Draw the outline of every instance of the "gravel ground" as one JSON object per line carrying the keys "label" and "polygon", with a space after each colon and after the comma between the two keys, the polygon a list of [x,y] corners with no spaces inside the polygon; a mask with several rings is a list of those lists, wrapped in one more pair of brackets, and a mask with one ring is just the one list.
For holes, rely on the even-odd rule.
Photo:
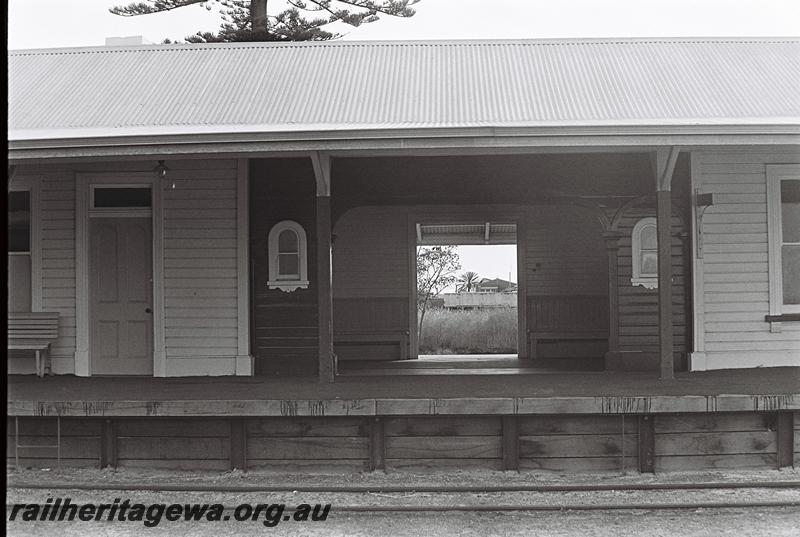
{"label": "gravel ground", "polygon": [[417,485],[472,486],[505,485],[618,484],[677,483],[753,481],[800,481],[800,469],[737,471],[703,471],[644,474],[633,472],[624,475],[613,473],[589,474],[566,474],[530,472],[508,472],[484,470],[472,470],[466,471],[452,470],[423,473],[401,472],[368,472],[352,474],[330,474],[314,473],[294,474],[265,471],[239,471],[219,472],[125,469],[86,469],[72,468],[60,470],[17,469],[9,467],[7,473],[8,484],[12,486],[16,483],[81,483],[110,484],[115,483],[200,485],[223,486],[255,486],[259,485],[280,486],[340,486],[344,485],[367,486],[413,486]]}
{"label": "gravel ground", "polygon": [[593,536],[638,537],[678,536],[715,537],[721,536],[796,537],[800,526],[800,516],[795,508],[766,509],[736,509],[680,511],[620,511],[536,513],[440,513],[340,514],[332,513],[328,520],[321,522],[286,522],[272,528],[265,528],[262,524],[249,522],[162,523],[154,528],[145,528],[137,523],[30,523],[8,522],[8,535],[21,536],[56,535],[60,537],[78,537],[86,535],[129,536],[179,536],[222,537],[238,535],[257,535],[330,537],[339,536],[363,537],[390,536],[402,537],[423,535],[427,537],[464,536],[484,537],[493,535],[515,537],[554,536],[577,537]]}
{"label": "gravel ground", "polygon": [[[651,475],[560,475],[507,472],[457,472],[422,474],[376,472],[350,475],[295,475],[249,472],[216,473],[89,470],[72,469],[63,471],[9,470],[7,503],[44,503],[48,497],[70,497],[73,503],[111,503],[115,498],[128,499],[133,503],[218,503],[233,507],[241,503],[332,504],[327,521],[283,522],[274,527],[265,527],[261,521],[234,522],[162,522],[154,528],[144,528],[141,522],[8,522],[9,535],[56,535],[63,537],[86,535],[181,535],[220,536],[237,535],[388,536],[425,535],[429,537],[506,535],[513,536],[561,536],[610,535],[616,537],[674,535],[704,536],[731,535],[800,536],[800,507],[769,507],[697,508],[677,510],[651,509],[607,509],[594,511],[502,512],[337,512],[337,507],[354,506],[431,506],[435,507],[525,505],[549,506],[658,504],[727,502],[732,503],[785,501],[800,505],[800,487],[777,489],[754,488],[701,490],[528,492],[468,493],[410,492],[396,493],[359,493],[297,492],[290,488],[351,485],[386,486],[533,485],[687,483],[713,482],[800,481],[800,470],[745,472],[694,472]],[[289,486],[288,492],[155,492],[123,490],[126,483],[228,486],[245,485]],[[20,483],[118,485],[118,490],[94,491],[15,488]]]}

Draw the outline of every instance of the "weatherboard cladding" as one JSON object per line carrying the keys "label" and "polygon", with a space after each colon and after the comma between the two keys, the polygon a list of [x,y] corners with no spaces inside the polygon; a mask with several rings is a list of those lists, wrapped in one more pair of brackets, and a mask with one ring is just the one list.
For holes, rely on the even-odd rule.
{"label": "weatherboard cladding", "polygon": [[220,131],[280,132],[310,130],[516,126],[526,127],[595,124],[623,125],[678,124],[798,123],[800,116],[800,39],[686,39],[622,40],[598,39],[541,41],[253,43],[30,50],[9,52],[9,130],[12,139],[42,138],[57,131],[66,136],[92,133],[100,135]]}

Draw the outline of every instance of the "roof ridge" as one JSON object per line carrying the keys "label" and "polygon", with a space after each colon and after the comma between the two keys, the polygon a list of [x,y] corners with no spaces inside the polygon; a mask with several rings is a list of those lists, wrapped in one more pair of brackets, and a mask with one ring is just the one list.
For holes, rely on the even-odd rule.
{"label": "roof ridge", "polygon": [[302,47],[379,47],[383,46],[404,47],[445,46],[498,46],[509,45],[532,46],[568,46],[591,45],[640,44],[663,44],[690,43],[696,44],[711,43],[717,44],[800,43],[800,37],[784,37],[608,37],[572,38],[483,39],[469,40],[464,39],[418,40],[356,40],[272,42],[187,43],[154,44],[144,45],[60,47],[35,49],[17,49],[8,51],[9,56],[69,54],[152,51],[238,49],[295,48]]}

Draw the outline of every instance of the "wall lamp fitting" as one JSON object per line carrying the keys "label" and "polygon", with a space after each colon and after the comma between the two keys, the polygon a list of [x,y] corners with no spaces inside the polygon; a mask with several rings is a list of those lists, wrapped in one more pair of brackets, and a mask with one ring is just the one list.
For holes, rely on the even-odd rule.
{"label": "wall lamp fitting", "polygon": [[170,169],[165,165],[164,160],[159,160],[157,166],[153,170],[157,175],[161,179],[165,179]]}
{"label": "wall lamp fitting", "polygon": [[713,205],[714,202],[713,197],[713,193],[705,193],[701,194],[699,192],[696,196],[696,205],[699,207],[707,207]]}

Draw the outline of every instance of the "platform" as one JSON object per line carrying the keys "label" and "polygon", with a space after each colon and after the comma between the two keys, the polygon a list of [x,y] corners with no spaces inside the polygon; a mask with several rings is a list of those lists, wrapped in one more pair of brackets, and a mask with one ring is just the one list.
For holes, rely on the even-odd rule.
{"label": "platform", "polygon": [[8,387],[8,416],[329,416],[489,414],[597,414],[799,410],[800,406],[800,368],[758,369],[678,373],[673,381],[661,381],[652,373],[585,372],[515,375],[477,374],[427,375],[407,376],[338,377],[336,382],[320,384],[309,378],[197,377],[182,378],[53,376],[42,379],[31,376],[10,376]]}

